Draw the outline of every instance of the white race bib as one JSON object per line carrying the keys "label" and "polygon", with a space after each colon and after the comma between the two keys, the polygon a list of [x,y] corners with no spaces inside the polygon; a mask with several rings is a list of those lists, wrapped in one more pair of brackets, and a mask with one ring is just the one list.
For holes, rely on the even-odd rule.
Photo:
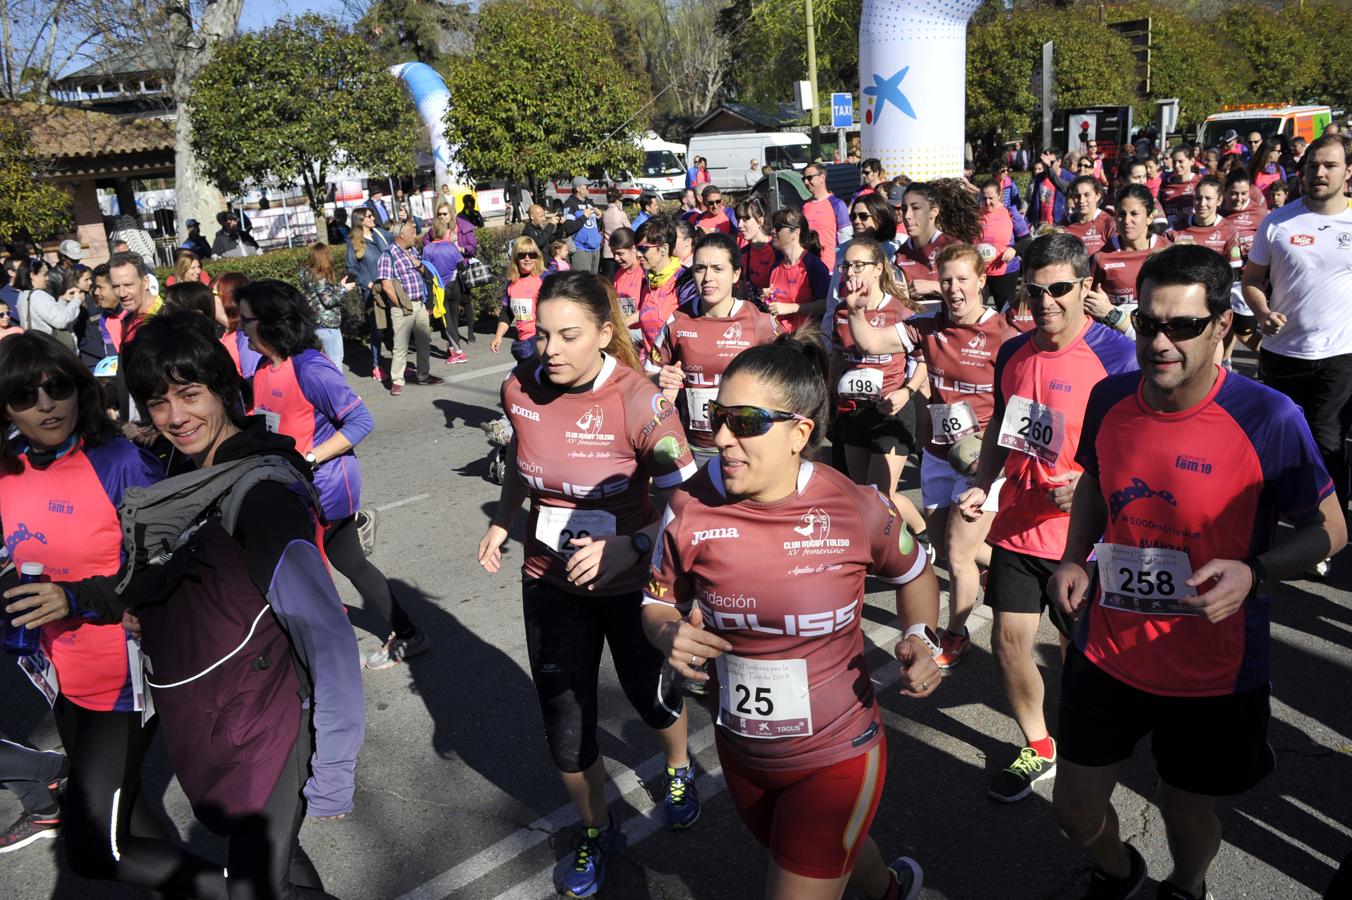
{"label": "white race bib", "polygon": [[1142,548],[1106,543],[1097,543],[1095,550],[1101,589],[1100,604],[1108,608],[1148,615],[1201,615],[1200,611],[1184,606],[1178,602],[1181,598],[1197,596],[1196,590],[1185,583],[1194,573],[1186,552],[1164,548]]}
{"label": "white race bib", "polygon": [[622,295],[618,298],[622,314],[627,318],[637,314],[638,308],[635,299],[628,296]]}
{"label": "white race bib", "polygon": [[960,439],[976,433],[979,429],[978,421],[969,404],[965,400],[950,404],[930,404],[928,408],[931,417],[932,429],[932,439],[934,443],[944,445],[956,443]]}
{"label": "white race bib", "polygon": [[579,548],[569,543],[575,538],[613,536],[616,532],[616,520],[614,515],[603,510],[585,509],[575,509],[541,506],[538,513],[535,535],[537,539],[563,558],[570,558]]}
{"label": "white race bib", "polygon": [[17,656],[17,663],[34,686],[44,697],[50,706],[54,705],[60,689],[57,673],[54,666],[42,650],[38,649],[33,654]]}
{"label": "white race bib", "polygon": [[280,434],[281,417],[280,413],[265,409],[260,407],[256,411],[264,417],[267,430],[273,434]]}
{"label": "white race bib", "polygon": [[709,420],[709,402],[716,399],[718,388],[692,388],[685,388],[690,420],[690,431],[711,432],[711,424]]}
{"label": "white race bib", "polygon": [[532,321],[534,312],[534,301],[528,298],[511,298],[510,303],[510,309],[514,323],[520,323]]}
{"label": "white race bib", "polygon": [[1065,417],[1064,412],[1018,395],[1009,398],[1001,425],[998,442],[999,446],[1024,453],[1037,459],[1049,466],[1054,466],[1059,457],[1065,436]]}
{"label": "white race bib", "polygon": [[730,654],[725,654],[716,658],[720,693],[717,723],[744,737],[763,739],[777,739],[807,736],[813,734],[806,659],[760,660],[749,659]]}
{"label": "white race bib", "polygon": [[840,377],[837,388],[838,395],[843,398],[857,400],[881,400],[882,392],[883,374],[880,369],[872,368],[855,368],[847,371]]}

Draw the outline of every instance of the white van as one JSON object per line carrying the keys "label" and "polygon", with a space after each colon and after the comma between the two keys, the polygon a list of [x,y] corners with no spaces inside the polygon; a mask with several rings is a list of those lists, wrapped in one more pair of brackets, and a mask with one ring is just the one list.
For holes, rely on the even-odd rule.
{"label": "white van", "polygon": [[807,134],[791,132],[732,132],[726,133],[697,134],[689,142],[688,159],[692,162],[697,157],[705,157],[713,184],[723,189],[735,191],[747,189],[746,175],[750,168],[750,161],[754,159],[777,170],[803,170],[810,160],[810,140]]}
{"label": "white van", "polygon": [[[637,200],[642,193],[656,194],[664,199],[679,199],[684,191],[686,173],[685,146],[661,140],[653,131],[638,141],[644,154],[638,171],[612,174],[598,171],[589,173],[588,177],[594,182],[589,192],[594,202],[604,206],[606,189],[613,184],[626,200]],[[572,193],[571,178],[557,177],[550,180],[546,195],[551,200],[566,201]]]}

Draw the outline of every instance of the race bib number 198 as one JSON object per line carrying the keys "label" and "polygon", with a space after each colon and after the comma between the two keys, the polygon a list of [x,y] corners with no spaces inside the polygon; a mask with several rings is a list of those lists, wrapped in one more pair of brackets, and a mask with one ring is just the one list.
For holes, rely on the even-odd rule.
{"label": "race bib number 198", "polygon": [[857,368],[846,371],[841,377],[838,383],[837,390],[841,397],[856,400],[879,400],[882,395],[883,372],[875,368]]}
{"label": "race bib number 198", "polygon": [[1065,417],[1062,411],[1017,395],[1009,398],[1000,428],[998,444],[1003,447],[1030,455],[1049,466],[1053,466],[1059,457],[1065,436]]}
{"label": "race bib number 198", "polygon": [[1194,573],[1187,553],[1167,548],[1141,548],[1109,543],[1097,543],[1095,549],[1101,588],[1100,602],[1104,607],[1147,615],[1201,615],[1200,611],[1188,607],[1178,602],[1183,598],[1196,596],[1196,590],[1185,583]]}

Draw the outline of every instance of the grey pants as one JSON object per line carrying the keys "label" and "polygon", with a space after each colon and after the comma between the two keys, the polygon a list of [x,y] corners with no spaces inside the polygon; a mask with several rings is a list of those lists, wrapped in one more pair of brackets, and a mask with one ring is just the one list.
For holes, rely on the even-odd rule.
{"label": "grey pants", "polygon": [[590,272],[595,275],[598,271],[600,258],[600,251],[584,251],[575,249],[571,251],[569,261],[574,270]]}

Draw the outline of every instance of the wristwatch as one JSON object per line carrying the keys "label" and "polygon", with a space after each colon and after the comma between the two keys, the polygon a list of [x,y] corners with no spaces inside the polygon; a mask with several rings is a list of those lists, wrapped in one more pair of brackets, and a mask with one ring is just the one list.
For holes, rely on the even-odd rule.
{"label": "wristwatch", "polygon": [[1268,575],[1265,567],[1260,558],[1256,555],[1241,560],[1251,571],[1253,578],[1253,583],[1245,600],[1255,597],[1261,592],[1265,591],[1268,586]]}
{"label": "wristwatch", "polygon": [[941,651],[938,634],[928,624],[918,623],[907,628],[904,633],[903,639],[915,636],[919,637],[923,643],[928,649],[932,657],[938,656]]}
{"label": "wristwatch", "polygon": [[317,469],[319,462],[315,454],[311,451],[304,454],[304,458],[312,470]]}
{"label": "wristwatch", "polygon": [[1120,322],[1124,316],[1123,311],[1119,308],[1115,307],[1106,314],[1103,318],[1103,323],[1111,327],[1116,327]]}
{"label": "wristwatch", "polygon": [[653,544],[652,538],[645,532],[637,532],[630,536],[631,543],[635,551],[640,557],[644,557],[648,555],[652,552]]}

